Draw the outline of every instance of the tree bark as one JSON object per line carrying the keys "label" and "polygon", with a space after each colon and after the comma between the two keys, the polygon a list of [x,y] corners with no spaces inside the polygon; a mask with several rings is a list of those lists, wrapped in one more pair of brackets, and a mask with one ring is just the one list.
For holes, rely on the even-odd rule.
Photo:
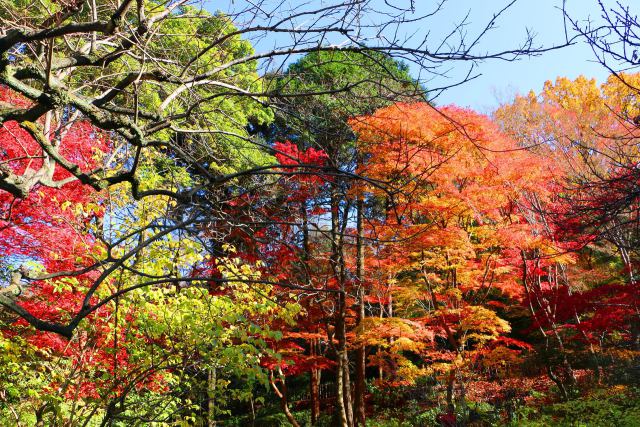
{"label": "tree bark", "polygon": [[208,427],[214,427],[218,424],[215,419],[215,395],[217,383],[217,375],[216,368],[215,367],[208,369],[208,379],[207,383],[208,387],[207,393],[208,399]]}
{"label": "tree bark", "polygon": [[339,425],[343,427],[351,427],[349,415],[350,405],[346,405],[350,400],[350,395],[345,399],[345,379],[344,370],[349,369],[348,364],[348,359],[346,353],[346,292],[344,278],[344,263],[342,250],[343,248],[340,230],[340,205],[337,187],[333,186],[331,194],[331,260],[332,273],[340,290],[338,294],[337,309],[335,313],[335,336],[337,341],[336,354],[337,363],[336,380],[336,402],[338,413]]}
{"label": "tree bark", "polygon": [[[301,260],[302,260],[304,281],[307,286],[311,287],[311,277],[309,265],[309,260],[311,256],[311,252],[309,240],[309,226],[306,200],[301,208],[302,226],[303,238]],[[310,374],[310,395],[311,421],[312,425],[316,424],[320,415],[320,401],[319,390],[321,370],[312,368]],[[320,352],[318,339],[315,338],[310,341],[310,354],[313,356],[318,356]]]}
{"label": "tree bark", "polygon": [[348,424],[353,427],[354,423],[354,416],[352,400],[352,389],[351,384],[350,373],[349,356],[346,350],[343,353],[344,362],[343,365],[343,375],[344,379],[343,383],[344,391],[345,407],[347,416]]}
{"label": "tree bark", "polygon": [[343,370],[344,359],[340,350],[337,355],[337,360],[336,385],[336,404],[338,412],[337,423],[338,427],[349,427],[344,397],[344,386],[343,382],[344,378],[342,374]]}
{"label": "tree bark", "polygon": [[[364,237],[363,232],[364,204],[362,196],[359,196],[356,207],[357,211],[357,242],[356,275],[358,286],[358,325],[364,320],[366,314],[365,309],[364,266]],[[366,388],[366,347],[362,345],[356,349],[355,386],[355,396],[354,400],[355,412],[355,425],[364,427],[366,422],[366,404],[365,400]]]}
{"label": "tree bark", "polygon": [[[321,371],[317,369],[312,369],[311,372],[310,384],[311,416],[311,421],[312,425],[316,424],[319,418],[320,412],[320,400],[319,391],[320,379]],[[311,342],[311,352],[313,356],[317,356],[319,352],[317,347],[318,347],[317,339],[313,339]]]}
{"label": "tree bark", "polygon": [[455,370],[453,369],[449,371],[447,382],[446,402],[447,404],[447,413],[452,414],[455,410],[455,406],[453,401],[454,397],[455,374]]}
{"label": "tree bark", "polygon": [[285,378],[280,367],[277,367],[279,380],[281,384],[281,390],[277,385],[272,371],[270,371],[270,377],[269,375],[270,384],[275,394],[279,397],[281,401],[281,405],[286,417],[293,427],[300,427],[300,425],[295,418],[291,412],[288,405],[288,399]]}

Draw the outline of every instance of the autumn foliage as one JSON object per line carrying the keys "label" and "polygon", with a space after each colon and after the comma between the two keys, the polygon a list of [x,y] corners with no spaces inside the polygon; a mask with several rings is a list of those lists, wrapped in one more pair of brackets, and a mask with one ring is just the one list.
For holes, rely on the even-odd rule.
{"label": "autumn foliage", "polygon": [[[25,198],[0,190],[0,248],[7,285],[16,289],[12,300],[30,316],[48,322],[66,323],[87,306],[94,306],[71,338],[38,330],[37,324],[15,311],[3,313],[2,345],[8,348],[20,341],[23,348],[2,355],[9,367],[24,361],[60,366],[28,380],[39,419],[49,412],[73,419],[72,411],[57,409],[61,401],[70,402],[92,416],[101,406],[113,411],[126,400],[169,399],[195,417],[232,417],[235,413],[193,401],[221,399],[227,389],[244,406],[272,398],[292,425],[298,424],[294,411],[309,410],[314,423],[327,413],[342,425],[361,425],[363,420],[403,404],[416,389],[427,394],[416,399],[422,411],[433,410],[432,422],[447,426],[473,421],[469,405],[491,404],[497,420],[512,421],[521,406],[564,402],[609,386],[628,392],[614,372],[628,369],[639,357],[638,209],[637,106],[628,100],[628,88],[613,78],[599,87],[589,79],[559,79],[537,94],[522,95],[490,116],[454,106],[436,107],[427,103],[396,103],[348,121],[354,138],[326,146],[287,141],[272,142],[273,170],[262,183],[269,191],[246,190],[240,180],[225,189],[228,199],[219,206],[227,219],[195,224],[194,239],[172,232],[143,245],[146,234],[132,242],[126,226],[152,231],[167,217],[189,211],[161,195],[144,202],[122,198],[121,189],[103,191],[81,182],[45,152],[28,127],[44,128],[61,156],[89,172],[105,167],[118,150],[109,135],[84,120],[52,116],[33,124],[6,122],[0,130],[2,172],[34,183]],[[131,247],[141,251],[115,275],[106,275],[101,263],[124,256]],[[20,106],[25,102],[4,87],[0,92],[2,103]],[[167,177],[153,171],[155,159],[147,159],[150,179],[161,181]],[[104,236],[111,232],[124,247],[119,254]],[[137,286],[135,273],[155,281],[156,286]],[[17,381],[12,369],[0,371],[7,383]],[[190,173],[181,170],[180,179],[170,185],[184,185]],[[14,395],[0,395],[9,407],[18,401]],[[120,290],[133,284],[131,297]],[[85,297],[99,277],[101,285]]]}

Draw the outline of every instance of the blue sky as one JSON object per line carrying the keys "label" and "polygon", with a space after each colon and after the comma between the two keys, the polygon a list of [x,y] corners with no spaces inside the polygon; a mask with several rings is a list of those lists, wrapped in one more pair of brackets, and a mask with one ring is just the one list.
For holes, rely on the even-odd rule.
{"label": "blue sky", "polygon": [[[594,77],[599,81],[605,80],[608,74],[602,66],[594,61],[594,56],[589,46],[581,41],[575,45],[556,51],[546,53],[539,57],[523,58],[515,62],[485,61],[478,70],[482,75],[468,84],[447,90],[438,100],[439,105],[451,103],[470,107],[485,112],[492,110],[501,102],[509,101],[515,93],[526,93],[530,90],[539,91],[546,80],[554,80],[558,75],[574,78],[580,75]],[[527,27],[536,34],[537,43],[549,46],[564,42],[563,14],[557,8],[563,2],[552,0],[521,0],[513,6],[499,23],[493,34],[485,40],[483,46],[490,48],[494,40],[498,42],[516,43],[525,38],[525,31]],[[505,3],[492,0],[477,1],[463,0],[455,0],[455,8],[449,8],[440,23],[444,27],[450,26],[462,10],[471,9],[476,22],[479,24],[485,21],[497,6]],[[600,16],[599,6],[595,0],[567,0],[567,8],[571,15],[584,19],[588,17],[596,19]]]}
{"label": "blue sky", "polygon": [[[607,71],[595,61],[589,46],[578,40],[575,45],[535,57],[524,57],[514,62],[491,60],[483,62],[473,73],[481,76],[463,85],[449,89],[435,100],[438,105],[454,104],[471,107],[481,112],[490,112],[502,102],[508,102],[517,93],[527,93],[530,89],[539,92],[545,81],[561,76],[572,78],[583,75],[602,81],[607,78]],[[535,45],[547,47],[563,43],[565,39],[562,10],[562,0],[519,0],[502,15],[490,32],[483,37],[476,53],[492,52],[515,48],[527,38],[527,29],[535,35]],[[402,38],[406,34],[414,34],[414,39],[408,43],[415,43],[428,34],[430,49],[437,45],[468,12],[469,16],[465,29],[468,33],[464,39],[471,40],[495,13],[507,5],[512,0],[448,0],[441,11],[431,18],[411,24],[404,24],[398,37]],[[599,19],[601,12],[597,0],[566,0],[566,7],[573,18],[581,20],[588,18]],[[425,83],[427,88],[453,84],[467,73],[469,62],[453,62],[446,65],[446,77],[438,77]],[[338,3],[340,1],[318,0],[266,0],[263,5],[282,5],[293,10],[298,7],[310,8]],[[211,9],[217,7],[226,12],[248,8],[254,11],[251,0],[225,0],[218,2],[208,1],[207,6]],[[285,35],[281,33],[253,41],[257,51],[269,50],[278,44]],[[440,0],[414,0],[417,16],[431,11]],[[374,5],[389,10],[389,5],[407,5],[412,0],[374,0]],[[615,0],[603,0],[606,5],[615,6]],[[417,66],[411,65],[412,72],[416,75],[420,72]],[[331,40],[331,43],[340,44],[340,40]],[[303,26],[307,22],[295,22]],[[374,17],[370,23],[375,23]]]}

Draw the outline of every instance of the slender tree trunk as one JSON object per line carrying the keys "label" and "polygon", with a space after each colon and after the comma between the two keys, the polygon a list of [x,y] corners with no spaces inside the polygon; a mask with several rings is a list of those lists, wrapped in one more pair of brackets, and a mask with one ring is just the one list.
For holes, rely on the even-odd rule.
{"label": "slender tree trunk", "polygon": [[349,427],[347,414],[345,405],[344,392],[344,377],[342,374],[344,367],[344,359],[341,352],[338,347],[337,361],[336,382],[336,404],[338,413],[338,417],[337,419],[339,427]]}
{"label": "slender tree trunk", "polygon": [[455,375],[455,370],[453,369],[448,373],[447,384],[446,400],[447,408],[447,412],[451,414],[455,412],[454,397]]}
{"label": "slender tree trunk", "polygon": [[[385,308],[383,303],[382,298],[379,293],[380,298],[378,303],[380,312],[379,313],[379,317],[380,319],[384,318],[384,314]],[[382,381],[384,377],[384,370],[382,365],[381,363],[378,367],[378,377],[380,381]],[[381,349],[381,347],[379,347],[379,352]]]}
{"label": "slender tree trunk", "polygon": [[354,426],[354,416],[352,400],[352,390],[350,376],[350,370],[348,352],[345,350],[343,353],[344,362],[343,365],[343,383],[344,391],[345,407],[345,411],[347,415],[347,419],[349,426]]}
{"label": "slender tree trunk", "polygon": [[[455,411],[454,398],[456,371],[455,368],[449,371],[447,379],[447,390],[446,394],[447,414],[454,414]],[[461,346],[448,324],[443,313],[439,317],[441,325],[445,332],[447,337],[447,340],[454,351],[458,354],[461,352]],[[422,269],[422,277],[431,298],[431,302],[435,310],[438,310],[438,301],[437,296],[429,279],[426,270]]]}
{"label": "slender tree trunk", "polygon": [[[581,322],[580,316],[574,305],[573,312],[575,321],[578,326],[577,329],[585,342],[589,343],[589,351],[591,358],[592,369],[594,374],[594,378],[599,385],[602,381],[603,373],[602,367],[600,363],[599,358],[591,340],[587,335],[581,326],[580,328]],[[572,295],[571,287],[565,265],[557,263],[555,267],[556,279],[557,280],[561,277],[568,291],[568,295]]]}
{"label": "slender tree trunk", "polygon": [[331,195],[331,256],[330,261],[333,275],[339,287],[340,291],[338,295],[337,307],[335,315],[335,336],[337,341],[336,352],[337,367],[336,374],[336,403],[338,414],[338,422],[341,427],[351,427],[349,416],[347,402],[350,401],[350,396],[345,397],[345,379],[344,370],[349,368],[346,353],[346,293],[343,272],[342,240],[340,230],[340,208],[337,187],[333,187]]}
{"label": "slender tree trunk", "polygon": [[319,418],[320,412],[320,398],[319,393],[320,375],[320,371],[314,368],[311,372],[310,390],[311,400],[311,422],[314,426],[316,424]]}
{"label": "slender tree trunk", "polygon": [[[530,312],[534,320],[538,323],[540,331],[547,341],[548,348],[548,334],[542,326],[533,305],[532,295],[536,296],[537,304],[544,315],[547,322],[551,326],[553,335],[557,342],[562,359],[563,366],[567,371],[568,376],[572,386],[574,385],[575,381],[574,373],[568,360],[566,354],[563,341],[558,332],[555,324],[550,317],[549,307],[545,302],[540,300],[533,290],[528,285],[529,275],[527,265],[527,258],[524,250],[521,250],[521,254],[523,265],[522,281],[527,297]],[[549,377],[558,387],[564,400],[568,399],[568,393],[564,384],[560,378],[553,372],[552,368],[548,364],[547,371]]]}
{"label": "slender tree trunk", "polygon": [[[562,365],[565,371],[566,378],[569,382],[569,386],[571,387],[575,386],[576,380],[575,374],[571,365],[567,357],[567,354],[562,337],[559,332],[559,329],[555,321],[555,309],[551,307],[547,300],[538,298],[536,293],[538,304],[542,310],[556,340],[562,359]],[[537,288],[541,290],[541,278],[538,274],[537,279]],[[539,265],[536,265],[536,269],[539,269]],[[556,289],[558,286],[557,281],[556,283]],[[537,259],[536,263],[540,261]]]}
{"label": "slender tree trunk", "polygon": [[546,369],[549,377],[556,385],[558,388],[563,399],[567,400],[569,395],[568,394],[567,390],[563,382],[553,371],[551,366],[547,365]]}
{"label": "slender tree trunk", "polygon": [[217,383],[217,372],[215,367],[208,369],[208,390],[207,394],[208,398],[208,427],[214,427],[218,424],[215,419],[215,395]]}
{"label": "slender tree trunk", "polygon": [[276,395],[280,398],[283,411],[286,417],[293,427],[300,427],[300,425],[295,418],[291,412],[288,405],[287,387],[286,386],[285,378],[280,367],[278,367],[278,374],[279,380],[281,384],[281,388],[278,387],[272,371],[270,371],[270,384]]}
{"label": "slender tree trunk", "polygon": [[[364,267],[364,237],[363,232],[364,204],[361,195],[357,202],[357,243],[356,273],[358,286],[358,325],[365,319],[365,306]],[[355,394],[354,402],[355,410],[355,425],[363,427],[366,425],[366,409],[365,405],[366,383],[366,347],[363,345],[356,349]]]}
{"label": "slender tree trunk", "polygon": [[353,425],[353,412],[351,402],[351,396],[349,370],[349,363],[346,342],[346,331],[345,318],[346,320],[345,294],[341,293],[339,297],[339,302],[338,317],[336,321],[337,355],[338,364],[336,389],[337,387],[337,402],[340,418],[341,426],[350,427]]}
{"label": "slender tree trunk", "polygon": [[253,396],[250,397],[251,413],[251,426],[254,427],[255,427],[256,416],[254,400]]}
{"label": "slender tree trunk", "polygon": [[[309,230],[306,200],[301,208],[302,224],[303,237],[302,252],[303,277],[307,286],[311,286],[311,275],[308,261],[311,256],[311,251],[309,241]],[[320,370],[312,368],[310,375],[310,389],[311,423],[316,424],[320,415],[320,398],[319,394],[320,376]],[[310,343],[310,352],[312,356],[319,356],[319,346],[318,339],[313,338]]]}
{"label": "slender tree trunk", "polygon": [[[311,423],[315,425],[319,419],[320,411],[320,398],[319,394],[320,376],[320,370],[316,369],[312,369],[311,372],[310,384],[311,416]],[[317,356],[319,352],[318,347],[317,339],[313,339],[311,343],[311,351],[313,356]]]}

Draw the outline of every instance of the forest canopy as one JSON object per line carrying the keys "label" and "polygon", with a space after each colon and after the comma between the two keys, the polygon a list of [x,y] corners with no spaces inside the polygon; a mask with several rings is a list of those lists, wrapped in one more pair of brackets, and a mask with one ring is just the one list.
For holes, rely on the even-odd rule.
{"label": "forest canopy", "polygon": [[[465,14],[441,35],[430,30],[446,11],[446,0],[421,9],[412,1],[349,0],[334,2],[241,1],[212,4],[189,0],[2,0],[0,8],[0,424],[23,426],[401,426],[640,425],[640,233],[640,127],[637,20],[630,6],[594,1],[602,12],[597,21],[579,21],[562,2],[557,10],[564,24],[555,43],[541,44],[529,30],[522,39],[504,33],[508,46],[483,42],[497,33],[516,1],[496,9],[482,25]],[[476,71],[489,61],[508,63],[565,49],[585,42],[609,76],[605,81],[550,75],[542,90],[516,95],[487,114],[456,105],[439,105],[438,97],[449,88],[476,84]],[[463,67],[462,77],[439,84],[455,67]]]}

